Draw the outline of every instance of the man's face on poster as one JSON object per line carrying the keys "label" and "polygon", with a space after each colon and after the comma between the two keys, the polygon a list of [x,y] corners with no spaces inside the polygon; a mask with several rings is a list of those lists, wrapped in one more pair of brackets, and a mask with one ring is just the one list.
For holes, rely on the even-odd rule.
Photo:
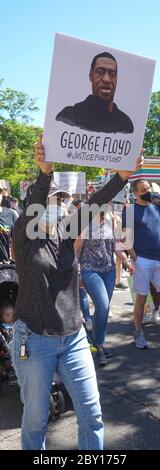
{"label": "man's face on poster", "polygon": [[116,63],[113,59],[104,57],[101,57],[97,58],[96,62],[93,68],[90,72],[90,80],[92,83],[92,91],[93,95],[106,102],[107,103],[112,102],[114,97],[117,81],[117,67]]}

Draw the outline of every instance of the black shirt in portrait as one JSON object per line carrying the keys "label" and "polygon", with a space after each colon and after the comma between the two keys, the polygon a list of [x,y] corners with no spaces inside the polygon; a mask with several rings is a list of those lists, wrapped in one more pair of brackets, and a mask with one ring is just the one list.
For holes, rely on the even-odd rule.
{"label": "black shirt in portrait", "polygon": [[65,107],[62,111],[57,114],[56,119],[57,121],[61,121],[69,125],[74,126],[87,130],[96,132],[115,133],[133,133],[134,129],[133,123],[129,117],[125,113],[118,109],[117,105],[114,102],[112,112],[107,111],[106,102],[90,94],[83,102],[77,103],[73,106],[69,106]]}

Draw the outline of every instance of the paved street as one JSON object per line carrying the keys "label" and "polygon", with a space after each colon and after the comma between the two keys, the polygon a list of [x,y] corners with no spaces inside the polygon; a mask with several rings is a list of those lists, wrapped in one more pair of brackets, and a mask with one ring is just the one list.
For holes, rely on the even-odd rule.
{"label": "paved street", "polygon": [[[125,291],[115,290],[112,303],[112,311],[113,315],[109,321],[108,346],[112,351],[112,356],[105,367],[96,369],[97,373],[105,428],[105,449],[147,449],[151,450],[160,449],[160,407],[159,403],[160,391],[160,363],[159,359],[160,355],[160,327],[152,325],[145,326],[145,332],[150,348],[147,350],[137,350],[133,344],[131,335],[133,331],[133,326],[132,315],[133,307],[129,290]],[[20,404],[19,391],[4,384],[0,398],[0,449],[20,449],[20,424],[22,408]],[[56,421],[51,422],[48,427],[47,444],[48,449],[77,449],[76,422],[71,403],[67,402],[67,409],[63,415]]]}

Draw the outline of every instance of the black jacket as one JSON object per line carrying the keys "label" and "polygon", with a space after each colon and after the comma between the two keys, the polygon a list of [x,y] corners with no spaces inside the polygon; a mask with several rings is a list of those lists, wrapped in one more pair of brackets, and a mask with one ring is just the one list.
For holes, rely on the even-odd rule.
{"label": "black jacket", "polygon": [[[34,219],[34,215],[26,216],[27,206],[16,222],[13,234],[13,242],[16,264],[17,273],[19,278],[19,287],[15,313],[15,318],[26,322],[29,328],[36,333],[42,334],[44,330],[53,335],[64,336],[72,334],[80,329],[82,323],[79,304],[79,290],[78,267],[77,261],[74,254],[74,240],[70,238],[66,240],[62,238],[62,232],[58,226],[56,238],[52,238],[38,239],[32,240],[27,236],[26,231],[27,224]],[[126,182],[122,181],[118,174],[113,177],[109,183],[93,194],[88,202],[90,204],[94,203],[100,205],[108,202],[125,186]],[[48,194],[52,177],[54,175],[47,175],[40,173],[30,196],[29,204],[41,204],[46,208]],[[81,209],[78,210],[78,234],[81,233]],[[70,217],[77,217],[77,211],[76,214]]]}
{"label": "black jacket", "polygon": [[56,117],[56,121],[61,121],[69,125],[78,127],[86,130],[98,132],[113,133],[121,132],[124,133],[133,133],[134,129],[133,124],[131,120],[126,114],[119,110],[115,103],[113,106],[113,111],[109,112],[106,107],[106,103],[93,95],[89,95],[83,102],[77,103],[73,106],[69,106],[64,108]]}

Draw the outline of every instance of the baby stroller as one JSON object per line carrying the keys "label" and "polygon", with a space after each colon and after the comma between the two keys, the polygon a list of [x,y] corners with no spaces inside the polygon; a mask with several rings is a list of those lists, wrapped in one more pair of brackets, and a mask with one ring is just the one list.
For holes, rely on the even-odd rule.
{"label": "baby stroller", "polygon": [[[10,303],[14,306],[16,300],[18,289],[18,279],[15,267],[15,263],[11,261],[5,261],[0,263],[0,307],[2,307],[6,301]],[[17,383],[16,377],[13,369],[11,363],[9,347],[9,343],[12,338],[12,327],[6,330],[0,323],[0,386],[4,381],[8,381],[8,384],[11,385]]]}
{"label": "baby stroller", "polygon": [[4,300],[6,299],[10,301],[14,306],[15,304],[18,291],[18,277],[16,272],[15,263],[12,261],[2,261],[4,262],[0,262],[0,305],[2,305]]}
{"label": "baby stroller", "polygon": [[[14,307],[16,301],[18,290],[18,277],[16,272],[15,263],[12,261],[5,261],[0,263],[0,307],[2,307],[6,301],[11,303]],[[12,331],[5,331],[0,324],[0,388],[4,381],[7,381],[8,385],[18,385],[16,377],[13,369],[11,363],[9,344],[12,338]],[[63,387],[59,376],[56,372],[53,378],[50,400],[49,419],[53,419],[53,417],[58,417],[61,413],[65,411],[65,400],[63,391]]]}

